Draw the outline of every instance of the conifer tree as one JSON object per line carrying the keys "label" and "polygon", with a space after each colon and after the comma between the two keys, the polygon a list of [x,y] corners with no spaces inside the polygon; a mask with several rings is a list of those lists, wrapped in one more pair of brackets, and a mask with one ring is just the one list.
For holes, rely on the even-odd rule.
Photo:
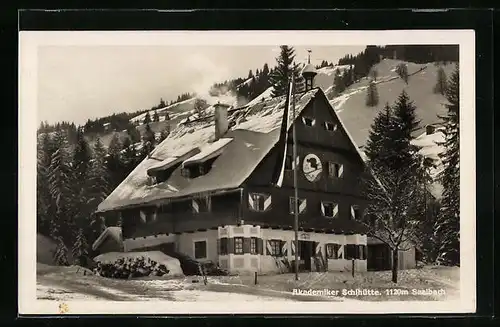
{"label": "conifer tree", "polygon": [[[85,259],[89,254],[89,249],[90,249],[89,245],[87,241],[87,236],[84,229],[88,229],[89,226],[84,226],[86,227],[81,226],[78,230],[75,242],[72,249],[72,254],[73,258],[79,261],[79,265],[84,266],[85,266]],[[89,221],[89,225],[90,225],[90,219]]]}
{"label": "conifer tree", "polygon": [[252,70],[249,70],[248,76],[247,79],[250,79],[254,76]]}
{"label": "conifer tree", "polygon": [[199,98],[198,97],[195,101],[194,108],[195,113],[198,115],[198,118],[201,118],[206,116],[206,109],[208,106],[208,104],[206,100]]}
{"label": "conifer tree", "polygon": [[134,145],[131,142],[129,138],[126,138],[123,143],[122,158],[125,169],[124,175],[123,179],[124,178],[135,168],[138,163],[138,157],[137,152]]}
{"label": "conifer tree", "polygon": [[55,215],[52,220],[51,227],[51,238],[61,237],[62,242],[72,243],[74,234],[73,223],[72,219],[74,210],[71,206],[74,202],[74,196],[71,184],[72,178],[71,179],[70,161],[68,151],[67,139],[63,131],[59,129],[55,132],[54,141],[57,148],[52,155],[48,173],[49,179],[49,192],[53,201],[55,211]]}
{"label": "conifer tree", "polygon": [[379,112],[372,123],[365,151],[365,153],[368,158],[371,165],[381,167],[392,160],[397,156],[393,146],[395,141],[394,136],[397,128],[392,109],[387,102],[383,111]]}
{"label": "conifer tree", "polygon": [[53,201],[50,194],[49,181],[49,171],[51,152],[49,149],[51,140],[47,133],[45,133],[38,139],[40,140],[37,145],[37,232],[47,236],[50,235],[51,221],[54,217],[53,206]]}
{"label": "conifer tree", "polygon": [[104,147],[99,138],[98,137],[93,145],[93,158],[89,176],[89,196],[88,203],[94,212],[97,208],[98,204],[104,200],[108,194],[109,190],[109,177],[106,165],[106,151]]}
{"label": "conifer tree", "polygon": [[439,94],[445,95],[445,94],[447,87],[447,77],[443,67],[440,66],[437,71],[437,80],[433,90],[434,93]]}
{"label": "conifer tree", "polygon": [[396,72],[401,79],[407,84],[408,84],[408,81],[409,77],[407,65],[403,63],[400,63],[396,68]]}
{"label": "conifer tree", "polygon": [[441,117],[443,121],[445,138],[444,145],[445,150],[441,157],[444,165],[444,169],[440,177],[443,187],[443,191],[440,210],[436,227],[435,232],[440,244],[439,250],[438,261],[444,264],[451,265],[455,265],[460,264],[460,181],[459,127],[459,105],[460,101],[459,88],[459,68],[457,64],[456,67],[449,80],[446,92],[447,104],[447,114]]}
{"label": "conifer tree", "polygon": [[370,107],[374,107],[378,105],[379,101],[379,97],[377,88],[375,83],[373,82],[375,81],[370,81],[368,88],[367,87],[366,105]]}
{"label": "conifer tree", "polygon": [[114,134],[112,138],[108,147],[106,162],[106,166],[109,173],[110,181],[110,189],[116,188],[126,176],[125,173],[125,168],[121,156],[122,145],[119,138],[117,134]]}
{"label": "conifer tree", "polygon": [[[398,129],[401,134],[396,137],[403,141],[398,149],[402,152],[401,155],[406,155],[411,156],[415,152],[416,148],[410,145],[410,141],[412,140],[412,135],[415,131],[419,129],[420,124],[420,120],[417,118],[416,107],[409,97],[407,93],[403,90],[399,96],[394,106],[394,113],[396,121],[399,125],[400,128]],[[416,159],[414,158],[409,160]],[[408,153],[404,152],[407,151]]]}
{"label": "conifer tree", "polygon": [[159,122],[159,116],[156,110],[154,110],[153,118],[153,122]]}
{"label": "conifer tree", "polygon": [[68,254],[68,250],[61,236],[59,236],[55,238],[57,243],[56,248],[54,254],[54,262],[58,265],[67,266],[69,265]]}
{"label": "conifer tree", "polygon": [[283,44],[280,48],[280,55],[276,58],[277,64],[273,73],[270,77],[270,82],[273,87],[272,97],[280,96],[286,94],[288,87],[289,80],[293,72],[296,84],[296,85],[300,85],[301,81],[299,70],[299,66],[296,64],[294,64],[295,52],[294,48]]}
{"label": "conifer tree", "polygon": [[346,87],[344,78],[342,76],[338,68],[335,70],[334,81],[335,93],[338,95],[344,91]]}
{"label": "conifer tree", "polygon": [[149,111],[147,111],[144,118],[143,123],[146,124],[150,123],[151,122],[151,118],[149,114]]}

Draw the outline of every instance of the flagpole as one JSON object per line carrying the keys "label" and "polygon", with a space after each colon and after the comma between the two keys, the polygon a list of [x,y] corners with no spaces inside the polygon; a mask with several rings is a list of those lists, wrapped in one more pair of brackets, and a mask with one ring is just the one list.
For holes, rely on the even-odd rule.
{"label": "flagpole", "polygon": [[293,144],[293,161],[294,187],[294,221],[295,243],[295,280],[299,280],[298,270],[299,266],[299,258],[298,251],[299,253],[298,234],[298,192],[297,181],[298,167],[296,159],[297,159],[296,129],[295,118],[296,120],[295,103],[295,85],[294,74],[292,70],[291,85],[291,90],[292,99],[291,97],[292,105],[292,122]]}

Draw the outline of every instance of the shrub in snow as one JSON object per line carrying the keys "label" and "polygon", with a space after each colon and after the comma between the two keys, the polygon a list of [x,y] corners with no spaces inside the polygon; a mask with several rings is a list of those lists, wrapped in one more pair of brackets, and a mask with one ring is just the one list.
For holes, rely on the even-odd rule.
{"label": "shrub in snow", "polygon": [[170,272],[164,264],[160,264],[149,258],[145,259],[144,257],[139,257],[135,258],[130,258],[126,259],[122,258],[117,259],[114,263],[106,263],[98,262],[97,266],[94,270],[94,273],[100,276],[110,278],[127,279],[132,278],[152,276],[162,276],[167,274]]}

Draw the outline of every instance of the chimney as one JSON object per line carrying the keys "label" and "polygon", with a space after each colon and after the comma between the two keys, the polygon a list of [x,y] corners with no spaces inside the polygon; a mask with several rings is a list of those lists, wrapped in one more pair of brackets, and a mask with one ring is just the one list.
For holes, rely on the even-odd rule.
{"label": "chimney", "polygon": [[216,141],[222,137],[227,132],[229,128],[228,115],[228,108],[229,106],[225,104],[221,104],[220,102],[214,105],[214,110],[215,132],[215,139]]}
{"label": "chimney", "polygon": [[435,126],[431,125],[427,125],[426,128],[426,135],[430,135],[435,133]]}

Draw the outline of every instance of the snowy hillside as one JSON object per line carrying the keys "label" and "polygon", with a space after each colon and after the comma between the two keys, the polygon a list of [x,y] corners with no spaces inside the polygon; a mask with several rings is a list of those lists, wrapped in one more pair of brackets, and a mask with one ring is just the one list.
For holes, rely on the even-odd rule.
{"label": "snowy hillside", "polygon": [[[433,88],[436,82],[437,67],[433,64],[421,64],[407,63],[410,76],[408,85],[395,74],[395,67],[402,61],[385,59],[375,66],[378,72],[377,87],[379,98],[379,104],[375,107],[367,107],[365,103],[366,97],[366,91],[369,81],[365,78],[352,85],[339,96],[331,100],[330,102],[343,121],[347,129],[352,135],[358,146],[365,146],[373,120],[386,103],[393,104],[404,89],[417,108],[417,115],[421,121],[420,125],[422,129],[427,125],[440,122],[438,115],[443,115],[446,111],[444,105],[445,99],[442,95],[433,93]],[[454,68],[454,63],[444,66],[445,73],[450,76]],[[415,136],[422,134],[423,130],[418,130]]]}

